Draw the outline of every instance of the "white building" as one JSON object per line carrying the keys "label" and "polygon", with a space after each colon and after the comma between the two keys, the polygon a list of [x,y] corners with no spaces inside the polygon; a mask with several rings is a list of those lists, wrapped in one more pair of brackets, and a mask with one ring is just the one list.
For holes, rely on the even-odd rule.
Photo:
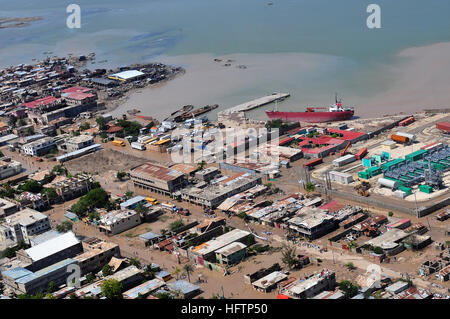
{"label": "white building", "polygon": [[10,229],[11,238],[5,238],[10,239],[16,242],[22,240],[28,243],[29,241],[29,237],[38,234],[42,233],[50,229],[50,224],[49,220],[47,216],[39,212],[29,208],[23,210],[16,213],[5,218],[5,222],[1,225]]}
{"label": "white building", "polygon": [[108,235],[114,235],[122,232],[132,228],[140,224],[141,220],[139,213],[131,210],[127,210],[125,211],[113,211],[108,213],[104,215],[100,218],[100,223],[99,227],[100,231],[104,232]]}
{"label": "white building", "polygon": [[66,150],[71,152],[74,151],[87,147],[94,144],[94,140],[92,136],[88,135],[81,135],[70,138],[65,142]]}
{"label": "white building", "polygon": [[19,162],[11,160],[7,161],[0,161],[0,180],[16,175],[22,172],[22,164]]}
{"label": "white building", "polygon": [[31,156],[40,156],[46,154],[51,149],[55,147],[55,143],[53,138],[51,137],[45,137],[39,140],[23,145],[22,149],[24,153]]}

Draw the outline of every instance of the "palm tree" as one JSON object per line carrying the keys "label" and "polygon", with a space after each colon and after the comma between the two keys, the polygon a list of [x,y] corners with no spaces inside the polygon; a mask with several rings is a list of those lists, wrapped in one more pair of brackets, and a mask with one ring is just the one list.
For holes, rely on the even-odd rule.
{"label": "palm tree", "polygon": [[182,271],[177,267],[173,273],[173,275],[176,275],[178,281],[178,274]]}
{"label": "palm tree", "polygon": [[194,272],[193,271],[193,269],[191,265],[189,264],[185,264],[183,267],[183,269],[187,275],[188,276],[188,280],[190,283],[190,273]]}

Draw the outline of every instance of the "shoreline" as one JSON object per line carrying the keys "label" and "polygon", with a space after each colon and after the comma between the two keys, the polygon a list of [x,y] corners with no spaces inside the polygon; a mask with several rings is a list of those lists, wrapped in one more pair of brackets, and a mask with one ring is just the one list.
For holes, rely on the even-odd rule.
{"label": "shoreline", "polygon": [[[159,85],[129,92],[125,98],[115,103],[108,111],[118,116],[133,108],[140,109],[143,114],[159,119],[163,119],[184,105],[191,104],[198,108],[210,104],[219,104],[219,108],[206,114],[210,120],[216,120],[217,113],[225,109],[266,95],[272,91],[285,91],[291,93],[291,97],[277,106],[281,111],[302,110],[297,105],[311,105],[322,106],[328,98],[320,88],[315,85],[308,96],[307,88],[293,91],[289,90],[267,77],[266,73],[274,69],[275,62],[281,62],[280,70],[282,84],[290,85],[303,70],[306,75],[304,81],[308,81],[311,73],[318,77],[340,72],[350,62],[338,57],[296,53],[288,54],[238,54],[219,56],[200,54],[158,58],[165,64],[180,66],[185,70],[182,77],[177,76]],[[387,90],[374,88],[371,97],[355,89],[352,95],[344,94],[344,100],[351,102],[350,107],[355,105],[357,119],[363,119],[405,113],[423,112],[428,109],[447,109],[450,105],[450,93],[444,85],[450,81],[450,64],[446,58],[450,53],[450,43],[444,42],[421,47],[413,47],[399,52],[396,56],[400,61],[394,65],[382,64],[382,76],[388,79],[388,86],[384,78],[379,79],[380,85],[387,85]],[[267,120],[264,112],[265,108],[259,108],[246,113],[249,118],[259,120]],[[299,69],[284,75],[282,73],[295,62]],[[232,61],[229,66],[224,66],[228,59]],[[395,113],[388,112],[395,109]],[[281,61],[284,56],[286,61]],[[368,80],[378,82],[373,79]],[[305,83],[300,83],[300,87]]]}

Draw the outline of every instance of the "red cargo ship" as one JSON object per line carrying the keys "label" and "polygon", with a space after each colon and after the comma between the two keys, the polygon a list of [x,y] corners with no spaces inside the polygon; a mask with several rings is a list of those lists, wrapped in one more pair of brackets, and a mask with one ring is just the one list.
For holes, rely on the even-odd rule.
{"label": "red cargo ship", "polygon": [[316,123],[347,120],[353,117],[354,113],[354,108],[343,108],[341,100],[338,101],[336,96],[336,100],[334,104],[330,105],[328,111],[315,111],[318,110],[326,110],[326,107],[307,107],[306,112],[288,112],[270,111],[266,111],[267,116],[271,119],[280,119],[284,121],[305,122],[312,123]]}

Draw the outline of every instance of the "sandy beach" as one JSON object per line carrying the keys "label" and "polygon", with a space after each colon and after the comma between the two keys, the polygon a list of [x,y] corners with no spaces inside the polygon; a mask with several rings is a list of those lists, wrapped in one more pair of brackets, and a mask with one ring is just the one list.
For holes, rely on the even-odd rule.
{"label": "sandy beach", "polygon": [[[290,92],[292,97],[277,105],[279,110],[303,110],[306,105],[328,106],[332,101],[336,83],[343,89],[344,103],[356,108],[356,116],[364,118],[395,113],[420,111],[425,108],[448,107],[450,96],[448,85],[450,78],[450,43],[440,43],[428,46],[410,48],[398,53],[395,64],[386,63],[379,66],[378,70],[371,78],[364,80],[371,74],[367,71],[361,70],[361,81],[369,81],[374,84],[373,91],[367,94],[358,90],[351,90],[349,79],[344,77],[346,68],[353,69],[356,62],[339,57],[325,55],[292,53],[286,54],[237,54],[222,56],[214,56],[210,54],[202,54],[171,57],[160,57],[158,61],[181,66],[187,70],[185,74],[156,88],[147,88],[133,93],[111,113],[116,116],[126,113],[128,109],[136,108],[142,110],[142,114],[162,119],[184,105],[191,104],[198,107],[210,104],[219,104],[219,108],[207,114],[213,121],[220,110],[275,92]],[[273,104],[249,112],[250,118],[265,119],[264,110],[274,108]],[[327,81],[316,81],[329,78]],[[217,63],[214,59],[222,60]]]}

